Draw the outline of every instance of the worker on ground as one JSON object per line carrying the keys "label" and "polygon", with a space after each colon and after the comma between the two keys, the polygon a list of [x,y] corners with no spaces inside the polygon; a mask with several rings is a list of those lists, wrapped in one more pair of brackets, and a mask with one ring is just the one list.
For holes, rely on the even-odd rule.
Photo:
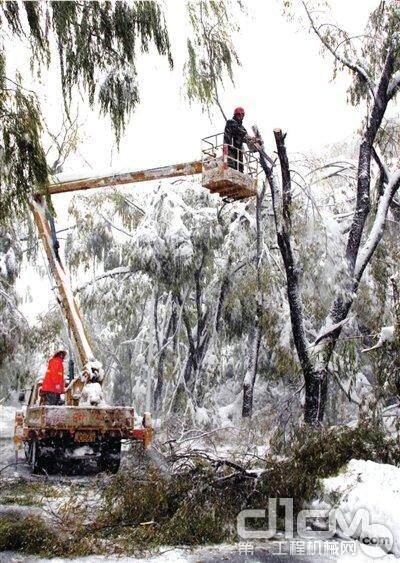
{"label": "worker on ground", "polygon": [[49,361],[40,392],[41,396],[41,404],[56,406],[62,404],[61,395],[65,393],[64,384],[64,370],[63,361],[67,355],[66,350],[58,350]]}
{"label": "worker on ground", "polygon": [[242,107],[238,107],[234,110],[234,114],[232,119],[227,120],[224,132],[224,144],[228,144],[228,159],[227,163],[229,167],[243,172],[244,169],[243,164],[243,143],[252,140],[242,123],[244,118],[245,112]]}

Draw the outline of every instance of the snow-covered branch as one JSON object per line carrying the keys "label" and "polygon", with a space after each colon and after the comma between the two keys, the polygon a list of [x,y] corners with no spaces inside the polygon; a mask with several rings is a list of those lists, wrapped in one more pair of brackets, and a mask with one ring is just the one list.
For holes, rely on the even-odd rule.
{"label": "snow-covered branch", "polygon": [[80,292],[85,289],[89,286],[103,279],[116,276],[133,273],[132,269],[128,267],[118,267],[111,270],[105,272],[80,285],[74,289],[74,293]]}
{"label": "snow-covered branch", "polygon": [[327,338],[334,333],[339,329],[341,329],[344,325],[350,321],[350,318],[346,318],[341,321],[337,323],[331,324],[322,328],[313,344],[310,346],[315,346],[321,341]]}
{"label": "snow-covered branch", "polygon": [[392,200],[400,184],[400,170],[399,170],[391,176],[381,198],[380,199],[375,219],[369,235],[364,245],[360,251],[357,258],[355,267],[354,276],[356,281],[359,281],[367,264],[370,260],[374,251],[382,237],[389,207]]}
{"label": "snow-covered branch", "polygon": [[363,349],[362,352],[363,353],[369,352],[376,349],[380,348],[387,342],[393,342],[394,340],[394,326],[387,326],[382,328],[380,332],[378,342],[373,346],[372,347]]}

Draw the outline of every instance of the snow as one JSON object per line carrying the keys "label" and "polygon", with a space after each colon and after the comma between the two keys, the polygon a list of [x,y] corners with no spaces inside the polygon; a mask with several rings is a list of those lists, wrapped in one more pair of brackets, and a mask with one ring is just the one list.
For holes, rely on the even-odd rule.
{"label": "snow", "polygon": [[393,326],[388,326],[382,327],[381,331],[380,332],[378,342],[373,346],[369,348],[363,349],[362,352],[366,352],[374,350],[383,346],[384,343],[389,342],[393,342],[394,340],[394,326],[392,325]]}
{"label": "snow", "polygon": [[195,417],[196,421],[199,426],[205,426],[210,423],[210,417],[208,412],[206,408],[202,407],[198,407],[195,412]]}
{"label": "snow", "polygon": [[243,397],[241,392],[234,400],[234,401],[227,405],[223,406],[219,408],[218,413],[222,426],[231,426],[232,422],[237,420],[240,415]]}
{"label": "snow", "polygon": [[5,406],[0,404],[0,438],[9,438],[13,437],[14,433],[14,424],[15,418],[16,408],[11,406]]}
{"label": "snow", "polygon": [[18,266],[16,256],[13,247],[10,247],[10,248],[5,255],[5,262],[8,272],[14,275],[16,274],[18,270]]}
{"label": "snow", "polygon": [[[383,530],[389,530],[393,537],[393,546],[391,550],[396,556],[400,556],[400,468],[391,465],[353,459],[339,475],[321,480],[322,492],[316,508],[325,508],[330,507],[339,509],[349,523],[358,509],[364,509],[368,511],[371,526],[378,527],[384,526]],[[352,537],[359,539],[364,530],[357,528]]]}
{"label": "snow", "polygon": [[[167,546],[159,548],[159,552],[153,552],[143,557],[133,557],[91,556],[84,557],[73,559],[74,563],[101,563],[105,562],[118,563],[181,563],[214,560],[218,561],[223,558],[228,560],[229,555],[235,556],[238,552],[237,545],[231,545],[223,544],[212,546],[201,546],[193,548],[175,548]],[[37,563],[63,563],[67,561],[71,561],[70,559],[56,558],[50,559],[36,559]]]}
{"label": "snow", "polygon": [[87,383],[83,388],[79,404],[81,407],[86,405],[91,406],[105,405],[105,401],[103,391],[100,383],[97,382],[93,383]]}
{"label": "snow", "polygon": [[94,453],[92,448],[87,445],[85,445],[74,449],[71,453],[71,457],[73,458],[77,458],[84,457],[90,455]]}

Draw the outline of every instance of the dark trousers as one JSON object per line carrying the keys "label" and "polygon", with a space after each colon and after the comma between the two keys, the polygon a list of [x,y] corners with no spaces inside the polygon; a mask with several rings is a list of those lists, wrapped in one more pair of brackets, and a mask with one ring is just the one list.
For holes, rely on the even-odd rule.
{"label": "dark trousers", "polygon": [[228,167],[239,171],[243,173],[244,169],[243,164],[243,153],[242,149],[234,148],[236,147],[229,146],[228,149],[228,157],[227,161]]}
{"label": "dark trousers", "polygon": [[57,406],[62,404],[61,399],[59,394],[51,392],[42,392],[41,395],[41,405]]}

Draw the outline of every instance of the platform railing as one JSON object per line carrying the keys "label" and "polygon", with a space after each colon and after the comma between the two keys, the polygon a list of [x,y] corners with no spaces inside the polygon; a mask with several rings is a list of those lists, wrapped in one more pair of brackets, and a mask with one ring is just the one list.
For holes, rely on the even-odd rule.
{"label": "platform railing", "polygon": [[249,176],[256,181],[258,176],[258,160],[251,150],[244,150],[238,149],[232,145],[224,143],[224,133],[218,133],[209,136],[202,139],[202,157],[203,171],[209,170],[220,165],[226,168],[230,168]]}

